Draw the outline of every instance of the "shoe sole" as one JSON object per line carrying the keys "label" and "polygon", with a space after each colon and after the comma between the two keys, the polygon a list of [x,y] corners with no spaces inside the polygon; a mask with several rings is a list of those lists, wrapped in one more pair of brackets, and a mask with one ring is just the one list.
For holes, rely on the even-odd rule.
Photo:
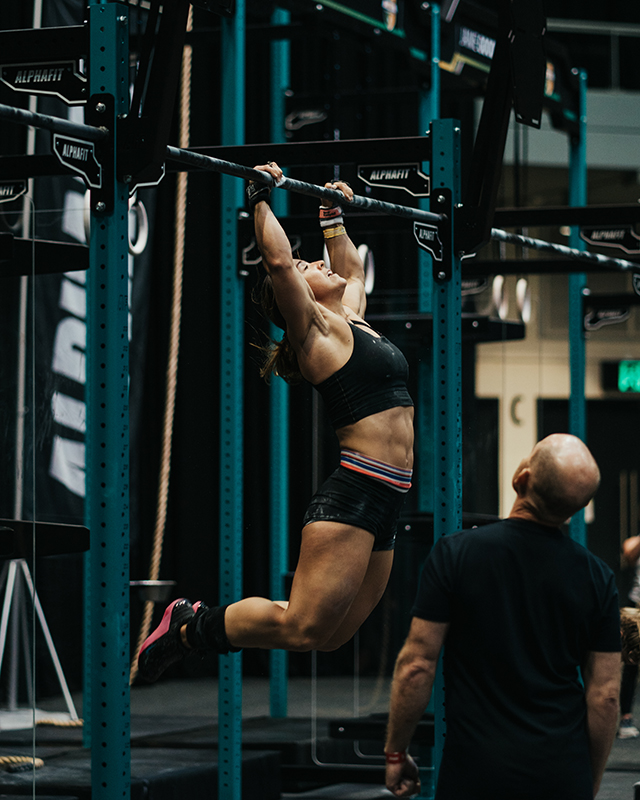
{"label": "shoe sole", "polygon": [[179,603],[185,601],[185,598],[179,598],[169,605],[165,611],[159,626],[155,630],[144,642],[141,647],[138,658],[139,663],[143,655],[153,643],[168,632],[172,621],[172,616],[175,606]]}

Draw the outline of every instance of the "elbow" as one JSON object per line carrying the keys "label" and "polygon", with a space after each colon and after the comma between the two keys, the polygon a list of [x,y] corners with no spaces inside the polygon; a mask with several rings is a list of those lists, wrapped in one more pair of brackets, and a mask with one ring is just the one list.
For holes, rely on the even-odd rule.
{"label": "elbow", "polygon": [[603,705],[611,714],[617,715],[620,710],[620,706],[619,695],[609,695],[603,699]]}
{"label": "elbow", "polygon": [[600,711],[600,715],[609,722],[610,725],[616,725],[620,714],[620,705],[618,697],[608,696],[602,699]]}
{"label": "elbow", "polygon": [[610,692],[601,693],[596,696],[587,697],[587,705],[590,710],[597,713],[600,716],[608,718],[617,718],[620,709],[619,694]]}
{"label": "elbow", "polygon": [[414,659],[398,665],[397,675],[399,679],[403,684],[417,686],[421,685],[434,679],[436,670],[436,662],[423,658],[414,658]]}

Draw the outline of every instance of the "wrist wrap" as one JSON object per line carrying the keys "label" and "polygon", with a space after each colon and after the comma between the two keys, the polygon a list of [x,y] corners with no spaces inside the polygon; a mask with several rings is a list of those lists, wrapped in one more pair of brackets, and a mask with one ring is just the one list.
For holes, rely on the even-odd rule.
{"label": "wrist wrap", "polygon": [[250,210],[253,211],[258,202],[263,201],[269,203],[271,188],[265,184],[255,183],[251,183],[247,186],[246,191],[247,197]]}

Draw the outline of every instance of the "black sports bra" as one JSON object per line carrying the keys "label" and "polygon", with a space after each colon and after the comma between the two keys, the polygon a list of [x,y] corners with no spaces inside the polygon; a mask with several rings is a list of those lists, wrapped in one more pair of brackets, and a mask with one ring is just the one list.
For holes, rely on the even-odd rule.
{"label": "black sports bra", "polygon": [[384,336],[375,337],[356,326],[369,324],[357,321],[350,323],[353,334],[353,351],[347,363],[324,381],[314,387],[322,396],[334,429],[338,429],[389,408],[414,406],[407,389],[408,365],[403,353]]}

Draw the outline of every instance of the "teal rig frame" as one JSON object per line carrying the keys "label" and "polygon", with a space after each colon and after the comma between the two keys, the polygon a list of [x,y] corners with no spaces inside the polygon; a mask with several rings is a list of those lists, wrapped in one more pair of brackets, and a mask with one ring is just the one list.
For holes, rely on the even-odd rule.
{"label": "teal rig frame", "polygon": [[[164,103],[154,101],[163,113],[154,118],[142,108],[137,129],[129,102],[126,68],[128,62],[127,7],[115,2],[89,4],[91,67],[85,126],[0,106],[0,118],[51,130],[63,143],[66,136],[92,152],[101,166],[101,185],[91,185],[92,238],[89,255],[89,279],[87,523],[93,533],[87,580],[90,614],[85,633],[90,655],[86,665],[87,746],[92,748],[92,796],[97,800],[129,797],[129,604],[127,302],[126,256],[128,195],[138,185],[160,181],[169,160],[187,169],[210,169],[223,173],[221,219],[221,324],[220,515],[220,602],[233,602],[241,597],[242,465],[237,454],[242,452],[242,284],[238,266],[238,216],[245,202],[240,177],[270,182],[270,176],[208,154],[212,151],[255,163],[255,147],[243,145],[244,107],[244,2],[237,0],[234,18],[223,20],[222,147],[195,153],[166,146],[175,90],[163,77]],[[431,304],[434,343],[431,380],[423,384],[425,406],[431,408],[431,419],[424,432],[432,441],[434,539],[462,526],[461,335],[461,260],[469,227],[461,196],[460,127],[456,121],[431,118],[428,136],[364,142],[310,142],[304,148],[316,148],[318,165],[357,161],[365,143],[387,164],[393,148],[402,145],[404,158],[428,165],[432,183],[431,196],[416,209],[359,197],[352,205],[413,220],[415,239],[431,257],[421,261],[419,283],[425,312]],[[240,800],[241,790],[242,686],[240,654],[221,658],[220,707],[219,795],[222,800]],[[584,439],[584,347],[580,314],[575,311],[572,324],[572,427]],[[163,26],[172,32],[168,61],[175,66],[184,40],[174,33],[186,28],[187,0],[168,4]],[[5,184],[37,174],[28,157],[0,160],[0,182]],[[578,208],[555,215],[573,225],[585,218],[583,177],[577,177],[571,200]],[[435,701],[436,742],[434,764],[437,773],[444,732],[442,679],[438,679]],[[337,197],[330,190],[286,178],[278,187],[319,197]],[[285,659],[271,661],[280,672],[279,694],[272,706],[273,715],[286,715]],[[276,398],[272,429],[286,439],[285,398]],[[286,565],[282,539],[274,550],[276,565],[271,587],[277,592]],[[275,144],[278,138],[274,128],[272,156],[284,165],[297,146]],[[636,263],[600,257],[597,268],[637,269]],[[578,176],[584,173],[584,139],[578,139],[572,156]],[[572,294],[580,303],[584,279],[577,276]],[[570,253],[558,249],[558,256],[581,258],[575,245]],[[271,454],[276,461],[283,442]],[[157,131],[149,145],[148,130]],[[490,239],[503,235],[493,228]],[[70,161],[59,169],[76,168]],[[433,95],[429,107],[438,110]]]}

